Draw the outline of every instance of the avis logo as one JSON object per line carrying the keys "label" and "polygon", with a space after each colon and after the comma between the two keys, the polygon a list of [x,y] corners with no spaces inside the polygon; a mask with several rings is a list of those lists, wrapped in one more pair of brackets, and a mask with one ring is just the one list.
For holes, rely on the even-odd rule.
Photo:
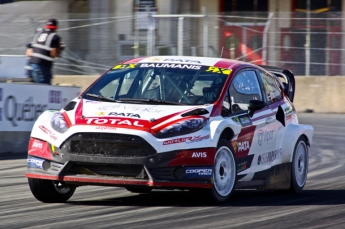
{"label": "avis logo", "polygon": [[192,157],[193,158],[206,158],[207,157],[207,153],[205,152],[193,152]]}
{"label": "avis logo", "polygon": [[249,141],[245,141],[243,142],[239,142],[238,145],[238,152],[244,151],[249,149],[250,148],[249,143]]}
{"label": "avis logo", "polygon": [[32,147],[42,149],[43,145],[43,143],[39,142],[33,142]]}

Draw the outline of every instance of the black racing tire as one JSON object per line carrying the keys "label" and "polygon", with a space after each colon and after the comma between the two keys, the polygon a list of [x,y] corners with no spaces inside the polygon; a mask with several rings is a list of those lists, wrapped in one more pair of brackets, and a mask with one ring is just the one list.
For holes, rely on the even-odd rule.
{"label": "black racing tire", "polygon": [[46,180],[42,179],[28,178],[28,181],[30,189],[35,198],[40,201],[46,203],[62,203],[67,201],[74,193],[76,189],[76,187],[71,185],[65,184],[64,182],[58,181]]}
{"label": "black racing tire", "polygon": [[217,203],[221,203],[225,202],[229,200],[234,190],[237,179],[236,162],[234,151],[229,141],[230,140],[220,139],[218,143],[217,149],[214,161],[214,167],[212,177],[213,182],[213,186],[211,190],[211,194],[213,198]]}
{"label": "black racing tire", "polygon": [[133,193],[150,193],[152,190],[152,188],[146,187],[125,187],[127,191],[129,191]]}
{"label": "black racing tire", "polygon": [[309,159],[307,142],[305,137],[301,136],[297,141],[295,146],[292,160],[291,171],[291,183],[289,191],[293,193],[300,193],[303,189],[306,183],[307,179],[308,171]]}

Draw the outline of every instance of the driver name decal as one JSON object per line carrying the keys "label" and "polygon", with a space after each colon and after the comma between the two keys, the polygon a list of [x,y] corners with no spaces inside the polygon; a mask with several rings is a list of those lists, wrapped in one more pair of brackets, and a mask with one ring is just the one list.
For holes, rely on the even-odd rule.
{"label": "driver name decal", "polygon": [[141,64],[140,67],[148,67],[165,68],[176,68],[189,69],[200,70],[202,66],[189,64],[178,64],[158,63],[144,63],[146,64]]}

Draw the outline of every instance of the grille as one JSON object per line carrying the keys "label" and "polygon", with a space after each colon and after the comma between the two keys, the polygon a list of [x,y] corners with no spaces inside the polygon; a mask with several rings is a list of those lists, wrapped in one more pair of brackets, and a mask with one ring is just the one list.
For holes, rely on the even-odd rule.
{"label": "grille", "polygon": [[150,172],[152,176],[156,179],[173,180],[177,179],[176,178],[174,175],[174,173],[175,167],[170,167],[166,168],[158,168],[150,169]]}
{"label": "grille", "polygon": [[105,133],[79,133],[73,135],[61,145],[61,150],[73,154],[93,156],[114,157],[128,158],[145,157],[150,156],[156,154],[155,149],[143,139],[140,137],[132,135],[113,134]]}
{"label": "grille", "polygon": [[73,162],[75,163],[72,163],[69,169],[69,174],[78,175],[102,175],[106,176],[123,177],[141,179],[148,179],[148,177],[142,165],[117,165],[103,164],[81,163]]}

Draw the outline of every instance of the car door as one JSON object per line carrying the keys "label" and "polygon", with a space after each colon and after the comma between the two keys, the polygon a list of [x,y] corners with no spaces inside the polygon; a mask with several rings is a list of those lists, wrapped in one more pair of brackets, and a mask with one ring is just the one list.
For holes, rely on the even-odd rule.
{"label": "car door", "polygon": [[257,100],[266,101],[266,97],[263,91],[262,84],[255,69],[246,69],[237,73],[234,77],[230,85],[228,94],[231,113],[231,117],[233,120],[241,123],[242,127],[237,139],[232,142],[237,162],[237,170],[239,177],[242,181],[252,180],[257,175],[259,180],[263,173],[269,170],[270,166],[268,157],[268,153],[274,145],[274,136],[273,129],[275,115],[268,104],[262,109],[255,112],[253,116],[250,116],[248,112],[248,105],[251,100]]}
{"label": "car door", "polygon": [[[285,112],[282,107],[284,107],[285,102],[283,98],[283,94],[276,77],[264,71],[258,71],[259,75],[259,79],[262,81],[264,95],[266,99],[268,106],[272,112],[272,115],[268,121],[270,122],[269,129],[269,137],[272,138],[272,143],[274,143],[270,148],[266,150],[267,157],[266,162],[270,164],[270,167],[275,164],[280,163],[282,155],[281,143],[284,135],[286,118],[285,116]],[[261,139],[266,140],[265,135]]]}

